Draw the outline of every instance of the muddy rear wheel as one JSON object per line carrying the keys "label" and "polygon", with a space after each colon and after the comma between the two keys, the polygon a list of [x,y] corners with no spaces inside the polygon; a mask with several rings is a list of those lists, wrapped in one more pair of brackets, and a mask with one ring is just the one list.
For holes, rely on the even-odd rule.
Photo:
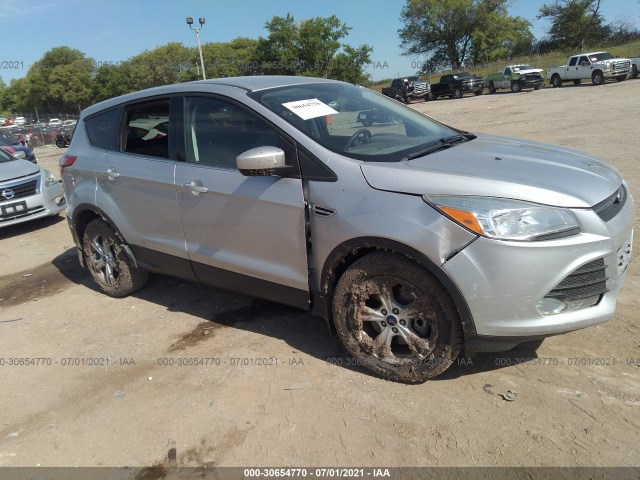
{"label": "muddy rear wheel", "polygon": [[365,256],[349,267],[340,279],[334,292],[332,308],[335,325],[339,336],[346,350],[363,366],[387,379],[412,383],[425,381],[445,371],[459,355],[463,346],[463,334],[459,315],[450,296],[440,282],[421,266],[403,256],[386,252],[375,252]]}
{"label": "muddy rear wheel", "polygon": [[95,219],[88,224],[84,232],[82,245],[84,257],[89,271],[95,281],[103,292],[114,297],[122,297],[140,289],[147,283],[148,273],[133,266],[123,247],[123,242],[111,226],[101,219]]}

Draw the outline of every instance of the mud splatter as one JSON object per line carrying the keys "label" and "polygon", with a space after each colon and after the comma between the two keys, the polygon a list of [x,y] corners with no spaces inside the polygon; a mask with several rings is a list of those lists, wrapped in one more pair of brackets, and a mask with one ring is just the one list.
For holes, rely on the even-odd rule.
{"label": "mud splatter", "polygon": [[259,299],[254,299],[250,305],[245,306],[235,309],[221,312],[212,316],[213,321],[221,325],[228,326],[232,326],[240,322],[245,322],[255,320],[258,318],[264,318],[278,316],[285,316],[294,312],[300,312],[297,309],[280,304]]}
{"label": "mud splatter", "polygon": [[134,480],[157,480],[165,478],[168,472],[164,466],[160,464],[156,464],[149,467],[144,467],[138,472],[134,478]]}
{"label": "mud splatter", "polygon": [[191,347],[215,336],[215,331],[221,328],[229,327],[242,322],[249,322],[260,318],[264,319],[278,315],[283,317],[299,310],[287,306],[263,300],[257,299],[250,304],[236,309],[228,310],[215,314],[211,314],[211,321],[200,322],[192,331],[184,335],[176,342],[170,346],[169,352],[173,352]]}
{"label": "mud splatter", "polygon": [[190,332],[182,336],[178,341],[171,345],[168,351],[173,352],[191,347],[208,339],[214,337],[214,331],[222,327],[216,323],[208,322],[201,322]]}
{"label": "mud splatter", "polygon": [[51,262],[20,272],[0,277],[0,306],[9,306],[16,305],[50,296],[73,285],[89,278],[88,273],[79,265],[74,250],[69,250],[56,258]]}

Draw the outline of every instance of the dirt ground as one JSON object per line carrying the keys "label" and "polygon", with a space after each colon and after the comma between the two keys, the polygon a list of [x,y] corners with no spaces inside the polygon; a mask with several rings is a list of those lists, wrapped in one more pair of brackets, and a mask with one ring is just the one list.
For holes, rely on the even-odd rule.
{"label": "dirt ground", "polygon": [[[330,336],[323,321],[298,310],[162,276],[154,276],[146,289],[126,299],[112,299],[98,292],[86,272],[79,267],[66,222],[62,216],[0,230],[0,364],[0,466],[147,466],[166,462],[194,466],[640,466],[640,263],[636,252],[622,290],[615,319],[603,325],[547,339],[540,345],[526,345],[504,354],[481,354],[457,363],[441,377],[417,386],[384,381],[352,365],[334,337]],[[640,200],[640,79],[597,86],[586,85],[413,104],[415,108],[445,123],[467,130],[514,136],[573,147],[608,159],[621,170],[635,196]],[[41,163],[57,172],[57,158],[64,152],[52,146],[36,151]],[[30,359],[29,365],[10,365],[11,359]]]}

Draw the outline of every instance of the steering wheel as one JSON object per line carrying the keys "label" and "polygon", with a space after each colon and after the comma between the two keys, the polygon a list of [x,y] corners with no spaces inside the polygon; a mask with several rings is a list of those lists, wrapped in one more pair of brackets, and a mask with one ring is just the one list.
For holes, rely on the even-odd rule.
{"label": "steering wheel", "polygon": [[345,146],[345,150],[348,150],[356,144],[360,145],[370,143],[370,139],[372,135],[370,131],[366,129],[360,129],[354,133],[350,138]]}

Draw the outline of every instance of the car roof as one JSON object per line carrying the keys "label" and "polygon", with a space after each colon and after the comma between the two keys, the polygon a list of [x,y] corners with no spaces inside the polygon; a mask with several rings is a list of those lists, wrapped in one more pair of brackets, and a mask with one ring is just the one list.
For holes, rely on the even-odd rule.
{"label": "car roof", "polygon": [[231,77],[180,83],[151,88],[135,92],[101,102],[91,106],[83,111],[84,116],[130,101],[156,95],[164,95],[174,93],[206,90],[206,86],[227,86],[239,88],[249,92],[253,92],[273,88],[289,86],[323,83],[343,83],[338,81],[321,78],[294,76],[284,76],[266,75],[262,76]]}

